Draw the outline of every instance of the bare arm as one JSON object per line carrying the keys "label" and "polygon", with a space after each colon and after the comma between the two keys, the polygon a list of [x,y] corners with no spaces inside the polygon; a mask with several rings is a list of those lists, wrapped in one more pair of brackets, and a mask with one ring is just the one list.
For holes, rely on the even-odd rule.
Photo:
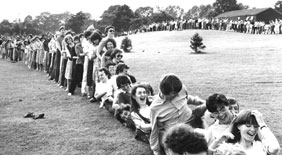
{"label": "bare arm", "polygon": [[266,125],[265,121],[264,120],[261,113],[258,111],[253,109],[252,114],[255,116],[258,123],[260,127],[259,128],[259,136],[262,140],[263,143],[267,148],[268,153],[275,155],[279,153],[280,147],[279,143],[275,136],[272,132]]}

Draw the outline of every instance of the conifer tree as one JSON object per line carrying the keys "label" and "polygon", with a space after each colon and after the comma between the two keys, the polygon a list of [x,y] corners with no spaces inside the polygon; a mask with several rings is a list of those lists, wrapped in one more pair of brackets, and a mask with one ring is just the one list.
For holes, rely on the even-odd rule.
{"label": "conifer tree", "polygon": [[196,52],[194,53],[201,53],[201,50],[199,49],[203,49],[207,46],[203,45],[202,40],[203,40],[202,37],[200,37],[198,33],[195,33],[191,39],[190,43],[191,43],[190,47]]}

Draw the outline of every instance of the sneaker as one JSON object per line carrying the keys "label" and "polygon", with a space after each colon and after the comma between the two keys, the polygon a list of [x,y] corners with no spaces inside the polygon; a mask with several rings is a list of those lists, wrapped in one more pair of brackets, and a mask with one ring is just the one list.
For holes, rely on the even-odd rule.
{"label": "sneaker", "polygon": [[28,112],[25,116],[24,114],[24,118],[31,118],[35,117],[34,113],[32,112]]}
{"label": "sneaker", "polygon": [[32,118],[34,119],[43,119],[44,117],[44,113],[37,115]]}
{"label": "sneaker", "polygon": [[72,96],[72,94],[70,93],[68,93],[68,96]]}

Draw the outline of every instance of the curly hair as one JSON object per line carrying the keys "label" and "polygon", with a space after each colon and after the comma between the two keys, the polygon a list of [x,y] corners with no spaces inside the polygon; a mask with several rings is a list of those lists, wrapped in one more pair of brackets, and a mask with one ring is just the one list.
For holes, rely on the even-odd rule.
{"label": "curly hair", "polygon": [[116,48],[117,44],[116,46],[116,41],[112,38],[108,38],[105,43],[105,47],[108,51],[107,43],[110,42],[112,43],[114,48]]}
{"label": "curly hair", "polygon": [[167,148],[171,149],[174,153],[183,154],[186,152],[192,154],[200,153],[209,151],[208,150],[208,145],[206,140],[203,134],[200,133],[195,131],[192,127],[186,124],[178,124],[176,125],[171,127],[164,136],[164,143]]}

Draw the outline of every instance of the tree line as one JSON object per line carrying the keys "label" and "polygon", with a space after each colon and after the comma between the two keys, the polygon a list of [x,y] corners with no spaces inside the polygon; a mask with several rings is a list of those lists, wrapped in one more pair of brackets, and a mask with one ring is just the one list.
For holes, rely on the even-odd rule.
{"label": "tree line", "polygon": [[[216,0],[213,4],[194,6],[186,12],[180,6],[170,5],[168,7],[164,8],[157,7],[155,11],[151,6],[144,7],[140,7],[133,11],[129,6],[125,5],[115,5],[111,6],[106,10],[103,13],[100,20],[92,19],[91,14],[81,11],[75,14],[69,12],[65,12],[60,14],[52,14],[49,12],[43,12],[39,15],[34,18],[29,15],[25,17],[24,21],[17,20],[10,22],[7,20],[3,20],[0,24],[0,34],[14,35],[17,34],[41,34],[45,32],[51,32],[53,33],[58,30],[60,26],[64,25],[66,29],[70,29],[76,33],[80,33],[84,31],[89,25],[93,24],[95,28],[102,30],[108,25],[113,25],[118,33],[124,32],[137,29],[144,25],[150,24],[156,22],[168,21],[175,20],[195,18],[211,18],[216,16],[221,13],[234,10],[247,9],[250,7],[245,5],[241,3],[237,3],[237,0]],[[275,9],[282,12],[282,0],[278,0],[274,5]]]}

